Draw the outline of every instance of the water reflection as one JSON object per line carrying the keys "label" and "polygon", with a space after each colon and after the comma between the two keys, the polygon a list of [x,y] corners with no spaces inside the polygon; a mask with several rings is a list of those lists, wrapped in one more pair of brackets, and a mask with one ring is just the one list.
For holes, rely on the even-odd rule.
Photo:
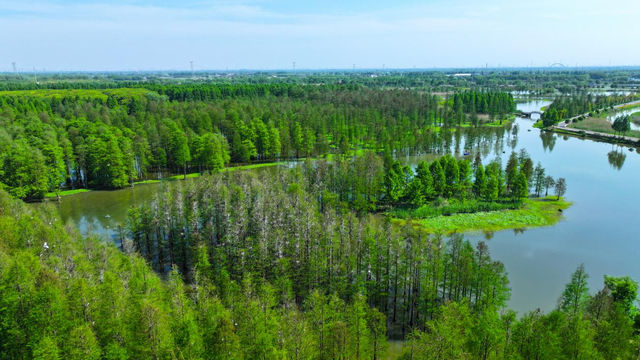
{"label": "water reflection", "polygon": [[[472,233],[466,235],[473,241],[487,240],[493,258],[504,263],[509,274],[512,294],[509,306],[520,312],[537,308],[548,311],[556,306],[556,302],[572,272],[578,264],[583,263],[590,275],[589,286],[592,292],[602,287],[602,275],[629,276],[640,280],[640,269],[637,265],[637,257],[640,252],[640,242],[636,241],[640,226],[636,219],[640,202],[640,195],[632,179],[640,177],[640,157],[622,147],[612,148],[611,144],[597,142],[576,137],[563,137],[564,141],[558,141],[555,133],[541,131],[532,127],[534,121],[530,119],[516,119],[513,125],[499,128],[464,128],[460,130],[445,129],[441,132],[424,132],[416,143],[396,152],[397,158],[409,165],[416,165],[420,161],[430,161],[444,153],[452,153],[473,160],[477,155],[485,162],[498,158],[504,162],[512,150],[526,149],[534,161],[542,163],[548,175],[566,177],[568,185],[566,197],[575,203],[565,213],[566,219],[555,226],[535,229]],[[75,223],[83,232],[92,229],[117,237],[117,224],[125,222],[128,207],[152,199],[162,185],[152,184],[110,192],[89,192],[65,198],[58,204],[63,220]],[[524,111],[538,110],[550,102],[532,101],[518,104],[518,109]]]}
{"label": "water reflection", "polygon": [[618,170],[622,169],[623,166],[626,159],[627,154],[623,152],[623,148],[621,147],[616,147],[618,148],[614,149],[607,154],[609,163],[612,167]]}
{"label": "water reflection", "polygon": [[542,146],[545,151],[547,151],[552,152],[555,146],[557,137],[553,132],[547,131],[540,131],[540,138],[542,141]]}

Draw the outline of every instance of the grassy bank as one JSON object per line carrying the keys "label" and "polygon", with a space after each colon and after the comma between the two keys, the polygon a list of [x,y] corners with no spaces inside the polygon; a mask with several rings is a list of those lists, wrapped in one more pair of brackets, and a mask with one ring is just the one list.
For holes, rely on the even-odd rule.
{"label": "grassy bank", "polygon": [[266,167],[276,166],[286,163],[284,162],[270,162],[268,163],[263,163],[244,165],[240,166],[228,167],[223,170],[224,171],[229,171],[229,172],[241,170],[248,170]]}
{"label": "grassy bank", "polygon": [[[581,121],[572,123],[570,126],[572,128],[591,131],[604,133],[616,135],[620,135],[622,134],[616,132],[612,129],[611,124],[606,118],[598,117],[589,117]],[[621,135],[635,137],[640,138],[640,131],[636,130],[630,130]]]}
{"label": "grassy bank", "polygon": [[[565,210],[572,204],[562,199],[558,200],[553,196],[544,198],[534,199],[526,199],[523,206],[519,209],[515,210],[506,210],[465,214],[456,214],[449,216],[445,215],[422,219],[414,219],[413,223],[432,233],[445,233],[479,231],[496,231],[508,229],[516,229],[545,226],[553,225],[562,218],[562,214],[559,210]],[[393,222],[399,225],[404,225],[407,220],[394,218]]]}
{"label": "grassy bank", "polygon": [[49,192],[45,194],[45,198],[55,198],[60,195],[60,197],[82,193],[90,191],[89,189],[73,189],[71,190],[66,190],[57,192]]}

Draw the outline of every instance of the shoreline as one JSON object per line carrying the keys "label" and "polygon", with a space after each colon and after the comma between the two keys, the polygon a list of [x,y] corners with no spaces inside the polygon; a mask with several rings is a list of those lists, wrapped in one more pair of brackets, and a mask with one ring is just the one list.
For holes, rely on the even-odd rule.
{"label": "shoreline", "polygon": [[[50,192],[46,193],[42,201],[55,201],[59,196],[60,198],[93,191],[116,191],[134,187],[134,186],[139,185],[155,184],[164,182],[185,180],[185,175],[181,174],[174,175],[161,179],[152,179],[137,181],[133,183],[133,186],[115,189],[88,189],[84,188],[76,189],[64,190],[57,193],[55,192]],[[218,172],[219,173],[231,172],[241,170],[247,170],[265,167],[277,166],[286,163],[281,161],[276,162],[260,163],[236,166],[226,167]],[[189,179],[201,177],[204,173],[197,172],[186,174],[186,179]]]}
{"label": "shoreline", "polygon": [[459,213],[448,216],[442,215],[425,219],[410,219],[390,218],[393,223],[402,227],[409,221],[415,226],[432,233],[448,234],[470,232],[492,232],[513,229],[523,229],[548,226],[554,225],[563,218],[563,211],[569,208],[573,203],[565,200],[562,196],[558,201],[556,195],[537,198],[528,198],[520,209],[470,213]]}
{"label": "shoreline", "polygon": [[559,134],[567,135],[587,139],[609,143],[629,145],[635,147],[640,147],[640,138],[610,134],[608,133],[598,132],[573,128],[553,126],[552,128],[544,128],[540,130],[553,132]]}

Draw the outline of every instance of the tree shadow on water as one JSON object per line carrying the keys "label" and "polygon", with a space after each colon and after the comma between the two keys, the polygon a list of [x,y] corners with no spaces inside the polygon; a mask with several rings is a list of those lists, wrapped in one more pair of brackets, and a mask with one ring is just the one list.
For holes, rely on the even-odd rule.
{"label": "tree shadow on water", "polygon": [[609,164],[614,168],[620,171],[623,166],[626,159],[626,155],[622,150],[622,148],[617,147],[619,148],[614,149],[607,154]]}

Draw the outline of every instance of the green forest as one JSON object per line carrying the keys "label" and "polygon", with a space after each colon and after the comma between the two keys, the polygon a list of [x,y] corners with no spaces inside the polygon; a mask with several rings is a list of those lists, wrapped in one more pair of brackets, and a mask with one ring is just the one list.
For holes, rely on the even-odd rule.
{"label": "green forest", "polygon": [[0,358],[15,359],[380,359],[390,339],[407,338],[401,359],[519,359],[634,358],[637,353],[637,283],[628,278],[605,277],[602,290],[589,297],[586,269],[579,267],[568,282],[557,309],[545,315],[537,310],[518,317],[504,306],[511,293],[504,264],[492,259],[484,241],[473,245],[458,234],[448,238],[426,233],[413,226],[393,227],[386,218],[354,212],[314,183],[309,183],[303,169],[297,168],[264,176],[246,172],[212,175],[166,188],[151,205],[130,210],[128,224],[118,245],[83,236],[61,223],[54,209],[37,210],[0,192],[0,321]]}
{"label": "green forest", "polygon": [[332,154],[353,154],[362,149],[381,150],[381,144],[387,144],[393,149],[413,146],[437,135],[440,129],[468,124],[480,125],[478,114],[484,113],[494,119],[503,119],[514,110],[514,100],[509,94],[485,91],[461,93],[452,100],[414,91],[368,89],[355,86],[242,85],[213,85],[194,86],[148,86],[155,91],[140,88],[95,90],[29,90],[0,92],[0,169],[2,184],[14,196],[27,200],[41,200],[47,192],[76,188],[113,189],[125,187],[158,174],[185,174],[191,172],[214,172],[232,164],[285,160]]}
{"label": "green forest", "polygon": [[[517,138],[522,123],[515,123],[517,91],[554,96],[541,117],[546,125],[636,99],[637,95],[585,95],[584,87],[624,86],[640,71],[493,71],[486,69],[461,78],[444,72],[345,73],[341,72],[207,74],[207,81],[192,73],[44,74],[36,84],[16,75],[0,74],[0,359],[177,360],[231,359],[360,360],[476,359],[517,360],[637,359],[640,353],[640,314],[637,281],[612,271],[590,290],[588,268],[577,262],[549,312],[534,308],[518,313],[509,307],[512,292],[508,269],[491,247],[493,234],[427,231],[420,220],[484,213],[520,211],[532,200],[550,203],[554,217],[561,218],[571,164],[543,166],[567,140],[545,131],[532,138],[542,151]],[[157,185],[150,201],[126,202],[125,220],[108,229],[117,234],[109,239],[62,218],[63,197],[41,203],[47,193],[77,190],[111,194]],[[394,344],[402,344],[394,355],[389,353]]]}

